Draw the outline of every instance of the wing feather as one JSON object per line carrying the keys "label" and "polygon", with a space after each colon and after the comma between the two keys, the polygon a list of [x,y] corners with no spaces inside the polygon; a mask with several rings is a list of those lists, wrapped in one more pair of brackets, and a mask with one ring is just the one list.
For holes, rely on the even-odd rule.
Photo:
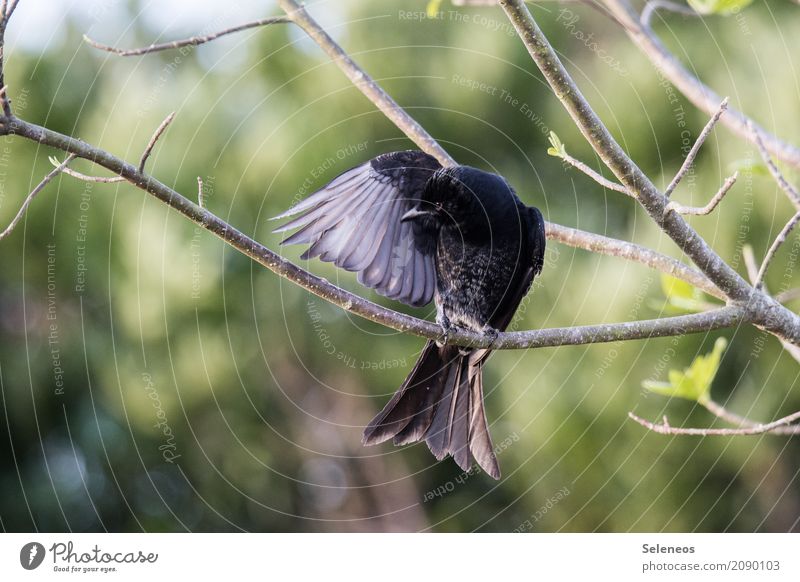
{"label": "wing feather", "polygon": [[292,218],[288,222],[276,228],[274,232],[297,230],[280,244],[309,244],[309,248],[302,255],[303,259],[316,257],[344,269],[358,273],[358,281],[388,297],[416,306],[429,303],[433,297],[435,285],[434,245],[422,238],[431,235],[400,219],[406,212],[419,204],[428,178],[441,167],[434,158],[422,152],[410,150],[385,154],[341,174],[322,189],[312,194],[275,218],[279,219]]}

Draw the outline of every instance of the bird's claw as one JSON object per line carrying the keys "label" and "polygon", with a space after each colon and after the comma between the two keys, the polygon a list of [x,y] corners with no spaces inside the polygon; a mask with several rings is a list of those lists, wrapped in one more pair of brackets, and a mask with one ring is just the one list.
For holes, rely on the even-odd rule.
{"label": "bird's claw", "polygon": [[484,336],[488,337],[490,341],[488,348],[492,348],[495,342],[499,336],[499,331],[492,327],[487,326],[483,331]]}
{"label": "bird's claw", "polygon": [[440,348],[447,344],[451,331],[453,327],[450,321],[446,316],[442,315],[441,317],[437,317],[437,322],[442,330],[442,338],[435,340],[436,345]]}

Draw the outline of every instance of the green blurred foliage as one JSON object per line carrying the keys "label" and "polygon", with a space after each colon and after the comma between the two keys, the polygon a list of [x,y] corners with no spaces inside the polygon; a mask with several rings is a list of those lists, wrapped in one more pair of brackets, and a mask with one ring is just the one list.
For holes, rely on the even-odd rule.
{"label": "green blurred foliage", "polygon": [[[0,376],[3,407],[0,454],[0,517],[3,529],[149,531],[217,530],[302,531],[378,530],[491,531],[785,531],[799,528],[798,443],[782,437],[672,438],[648,433],[627,418],[628,410],[654,420],[667,413],[673,426],[710,426],[714,417],[692,401],[655,396],[639,386],[664,380],[728,338],[714,382],[716,400],[756,420],[767,421],[800,408],[796,364],[772,337],[752,327],[649,341],[496,353],[485,371],[485,389],[491,427],[504,475],[498,483],[481,474],[463,475],[450,459],[437,464],[424,446],[362,448],[360,431],[408,373],[423,343],[344,313],[247,260],[146,194],[125,184],[85,184],[63,175],[44,190],[0,253]],[[298,30],[282,26],[243,33],[200,48],[122,59],[83,45],[84,18],[67,18],[62,35],[40,52],[11,48],[6,79],[18,115],[102,147],[135,163],[154,129],[171,110],[178,113],[147,164],[152,175],[193,199],[201,176],[209,209],[274,249],[280,241],[268,219],[346,169],[380,153],[412,146]],[[426,18],[427,1],[329,3],[310,7],[348,51],[461,162],[500,172],[552,221],[637,242],[679,258],[679,251],[630,200],[602,188],[546,152],[553,130],[574,155],[610,178],[547,87],[499,9],[438,6],[438,18]],[[668,183],[707,119],[661,77],[615,25],[587,6],[548,4],[530,7],[586,95],[632,157],[661,187]],[[797,6],[758,2],[734,15],[700,20],[668,15],[654,26],[668,47],[711,86],[789,142],[800,144],[797,57],[790,40],[800,24]],[[550,244],[544,271],[512,327],[517,330],[659,317],[675,312],[674,296],[663,294],[659,275],[637,264]],[[793,211],[748,144],[720,125],[673,197],[686,204],[704,205],[736,164],[741,179],[714,214],[689,220],[741,274],[745,242],[761,256]],[[9,221],[26,192],[50,169],[48,149],[15,138],[0,144],[0,219]],[[138,3],[129,2],[125,26],[99,18],[90,31],[98,40],[129,47],[179,37],[198,29],[172,25],[162,30],[137,17]],[[352,276],[317,261],[307,268],[382,304],[430,319],[433,308],[410,310],[361,289]],[[774,291],[797,286],[786,244],[766,282]],[[81,160],[73,167],[87,173],[104,173]],[[301,249],[285,248],[287,258],[298,261]]]}

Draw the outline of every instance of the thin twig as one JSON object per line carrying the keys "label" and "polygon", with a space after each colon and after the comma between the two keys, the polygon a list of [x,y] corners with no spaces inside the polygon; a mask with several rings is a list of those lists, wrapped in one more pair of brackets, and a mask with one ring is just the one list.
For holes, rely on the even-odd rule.
{"label": "thin twig", "polygon": [[681,180],[690,169],[701,147],[729,105],[727,96],[720,104],[714,114],[703,129],[687,155],[681,167],[665,190],[664,194],[668,199]]}
{"label": "thin twig", "polygon": [[309,14],[302,5],[294,0],[278,0],[279,5],[295,23],[303,29],[342,71],[356,88],[360,90],[372,103],[410,139],[422,150],[434,156],[444,166],[455,166],[455,161],[418,122],[408,115],[393,98],[386,93],[375,80],[353,61],[350,57],[335,41]]}
{"label": "thin twig", "polygon": [[140,172],[144,172],[144,169],[146,162],[150,155],[157,141],[170,123],[172,122],[175,116],[175,112],[172,112],[165,118],[155,131],[147,145],[140,159],[140,162],[138,168]]}
{"label": "thin twig", "polygon": [[797,212],[787,223],[775,239],[766,254],[762,262],[754,283],[755,289],[760,289],[763,285],[764,278],[770,263],[780,247],[786,240],[791,232],[800,220],[800,212]]}
{"label": "thin twig", "polygon": [[[630,38],[655,66],[657,70],[697,107],[710,115],[715,111],[722,97],[702,82],[669,51],[651,29],[645,27],[641,24],[639,16],[627,0],[602,0],[616,22],[620,24]],[[764,141],[768,150],[777,157],[795,167],[800,167],[800,148],[781,140],[761,127],[757,127],[757,132]],[[747,127],[747,123],[752,120],[736,109],[730,108],[722,120],[723,124],[747,140],[751,140],[751,133]]]}
{"label": "thin twig", "polygon": [[196,46],[216,39],[222,36],[253,28],[280,23],[290,23],[291,19],[285,16],[276,16],[246,23],[229,28],[210,34],[202,36],[195,36],[180,40],[173,41],[160,44],[155,44],[145,47],[130,49],[120,49],[99,43],[86,35],[83,36],[84,41],[95,48],[122,56],[137,56],[164,50],[175,49],[187,46]]}
{"label": "thin twig", "polygon": [[547,239],[555,241],[573,247],[604,255],[617,257],[641,263],[649,267],[685,281],[700,289],[706,293],[724,301],[726,297],[707,277],[700,272],[672,258],[631,242],[623,241],[548,222],[546,226]]}
{"label": "thin twig", "polygon": [[563,152],[558,156],[565,162],[579,170],[604,187],[621,193],[634,198],[636,196],[633,194],[621,184],[607,179],[584,163],[576,159],[567,153]]}
{"label": "thin twig", "polygon": [[[754,287],[758,280],[759,274],[759,269],[752,246],[748,244],[743,245],[742,253],[749,278]],[[782,338],[778,338],[782,346],[791,357],[800,363],[800,347],[797,346]],[[783,304],[792,299],[791,292],[778,293],[775,297],[776,301]],[[766,283],[762,280],[760,284],[760,288],[763,292],[768,293]],[[800,297],[800,289],[793,290],[797,292]]]}
{"label": "thin twig", "polygon": [[702,207],[697,207],[685,206],[673,200],[668,203],[665,212],[671,211],[675,211],[683,215],[709,215],[717,206],[735,183],[738,177],[738,172],[736,172],[727,179],[719,190],[706,206]]}
{"label": "thin twig", "polygon": [[691,7],[666,0],[651,0],[646,3],[641,15],[640,21],[645,28],[650,28],[653,14],[658,10],[663,10],[688,16],[700,16]]}
{"label": "thin twig", "polygon": [[203,185],[203,179],[199,176],[197,177],[198,189],[197,197],[198,199],[198,204],[201,208],[205,208],[204,198]]}
{"label": "thin twig", "polygon": [[[710,399],[699,403],[713,414],[723,420],[738,427],[753,428],[763,426],[763,423],[758,423],[728,410],[725,407]],[[780,434],[785,435],[800,434],[800,425],[786,426],[778,427],[770,431],[773,434]]]}
{"label": "thin twig", "polygon": [[669,425],[665,418],[661,424],[651,422],[643,419],[631,412],[628,413],[629,417],[642,426],[652,431],[660,434],[673,435],[716,436],[732,436],[755,435],[774,432],[776,429],[786,427],[800,418],[800,411],[799,411],[770,423],[740,428],[687,428],[673,427]]}
{"label": "thin twig", "polygon": [[800,209],[800,194],[784,177],[773,160],[766,148],[761,136],[752,123],[748,123],[748,128],[751,132],[751,136],[771,174],[781,188],[786,194],[795,206],[796,208]]}
{"label": "thin twig", "polygon": [[748,244],[745,244],[742,249],[742,253],[749,280],[754,284],[757,279],[758,273],[758,266],[753,249],[752,245]]}
{"label": "thin twig", "polygon": [[779,293],[775,295],[775,299],[782,303],[785,303],[800,299],[800,288],[794,288]]}
{"label": "thin twig", "polygon": [[[10,117],[12,113],[10,102],[7,96],[7,86],[3,85],[5,86],[0,87],[0,106],[2,107],[3,113],[6,117]],[[0,81],[2,77],[2,64],[0,61]],[[0,57],[2,57],[2,48],[0,45]]]}
{"label": "thin twig", "polygon": [[39,192],[56,176],[61,173],[72,160],[76,157],[76,153],[71,153],[60,165],[48,173],[36,187],[28,194],[15,217],[6,228],[0,234],[0,240],[6,238],[15,228],[24,215],[29,205]]}
{"label": "thin twig", "polygon": [[[141,156],[138,167],[139,172],[143,173],[146,162],[150,155],[156,143],[167,127],[173,120],[176,112],[172,112],[165,118],[155,131],[152,136]],[[119,176],[110,177],[90,176],[68,168],[64,168],[64,173],[86,182],[105,183],[115,183],[125,181],[125,179]],[[54,166],[58,166],[58,160],[52,156],[48,159]]]}
{"label": "thin twig", "polygon": [[[115,183],[124,182],[125,179],[119,176],[108,177],[94,176],[87,175],[71,169],[65,168],[63,172],[68,175],[75,178],[86,182],[103,183]],[[53,164],[57,163],[56,159],[51,157],[50,160]]]}
{"label": "thin twig", "polygon": [[6,14],[6,21],[12,16],[18,4],[19,0],[11,0],[8,4],[8,6]]}
{"label": "thin twig", "polygon": [[[720,404],[710,399],[708,399],[698,403],[715,416],[737,427],[752,428],[763,425],[764,423],[756,422],[732,412]],[[775,428],[774,432],[780,434],[793,434],[796,429],[800,429],[800,425],[796,428],[783,426],[779,429]]]}
{"label": "thin twig", "polygon": [[800,363],[800,347],[794,345],[786,341],[781,339],[779,340],[784,348],[787,352],[796,362]]}

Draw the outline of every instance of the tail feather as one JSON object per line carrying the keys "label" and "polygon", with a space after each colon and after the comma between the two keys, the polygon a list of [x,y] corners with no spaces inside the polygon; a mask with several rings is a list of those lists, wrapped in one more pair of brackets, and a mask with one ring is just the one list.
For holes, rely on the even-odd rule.
{"label": "tail feather", "polygon": [[462,469],[470,470],[474,459],[492,478],[499,479],[500,473],[490,436],[483,403],[482,367],[489,350],[462,351],[454,346],[437,347],[434,342],[428,342],[414,368],[384,409],[366,427],[363,440],[365,445],[377,444],[393,438],[396,445],[424,440],[436,458],[440,460],[450,454]]}
{"label": "tail feather", "polygon": [[451,432],[449,446],[449,450],[457,464],[463,469],[468,470],[472,465],[472,456],[470,452],[469,432],[470,424],[470,404],[471,396],[469,376],[469,358],[464,358],[462,364],[458,382],[455,386],[453,400],[453,415],[451,419]]}
{"label": "tail feather", "polygon": [[[364,445],[378,444],[396,436],[406,433],[405,428],[409,427],[409,432],[418,431],[423,425],[426,430],[434,413],[442,390],[441,361],[438,350],[433,342],[429,342],[409,375],[384,408],[366,427],[362,441]],[[426,407],[427,399],[432,402]]]}
{"label": "tail feather", "polygon": [[478,464],[490,475],[496,479],[500,479],[500,469],[495,454],[483,405],[482,368],[484,359],[474,366],[474,375],[470,382],[471,397],[469,402],[478,404],[471,410],[470,421],[470,449]]}
{"label": "tail feather", "polygon": [[437,460],[443,460],[449,453],[455,401],[454,394],[459,384],[461,369],[459,357],[440,372],[445,379],[443,389],[438,406],[432,422],[425,434],[425,440],[429,448]]}

